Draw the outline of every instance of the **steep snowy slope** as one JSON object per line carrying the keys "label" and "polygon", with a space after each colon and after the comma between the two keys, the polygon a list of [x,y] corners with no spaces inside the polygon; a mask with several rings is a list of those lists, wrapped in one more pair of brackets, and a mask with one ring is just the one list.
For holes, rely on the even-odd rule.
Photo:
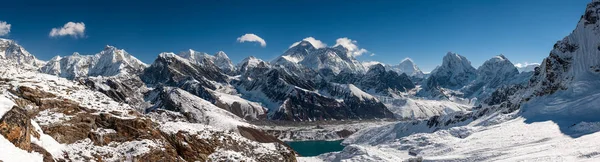
{"label": "steep snowy slope", "polygon": [[409,58],[405,58],[397,65],[390,66],[389,69],[398,73],[399,74],[405,73],[410,76],[413,76],[419,78],[423,78],[424,76],[424,74],[417,66],[413,61],[413,60]]}
{"label": "steep snowy slope", "polygon": [[146,99],[154,105],[146,110],[148,112],[154,111],[157,109],[163,109],[184,114],[187,121],[192,121],[195,123],[199,123],[229,130],[237,130],[237,126],[243,126],[250,127],[250,124],[244,122],[243,119],[232,113],[218,107],[207,101],[181,89],[172,87],[158,87],[151,92]]}
{"label": "steep snowy slope", "polygon": [[148,66],[122,49],[118,49],[112,46],[106,46],[104,50],[94,55],[81,55],[76,52],[73,55],[64,57],[56,56],[49,61],[39,70],[43,73],[51,74],[70,79],[92,76],[105,76],[128,75],[135,75],[140,73]]}
{"label": "steep snowy slope", "polygon": [[545,120],[556,118],[573,122],[582,121],[600,121],[597,117],[600,113],[598,97],[600,93],[600,89],[598,80],[600,80],[600,48],[598,48],[600,41],[600,13],[600,1],[594,0],[587,7],[586,11],[573,32],[562,40],[557,42],[550,54],[535,71],[534,75],[530,81],[528,91],[525,95],[529,101],[523,105],[524,116],[528,116],[532,120]]}
{"label": "steep snowy slope", "polygon": [[0,59],[10,60],[13,61],[18,64],[27,65],[35,67],[43,66],[44,62],[39,60],[34,56],[27,51],[13,40],[5,39],[0,38]]}

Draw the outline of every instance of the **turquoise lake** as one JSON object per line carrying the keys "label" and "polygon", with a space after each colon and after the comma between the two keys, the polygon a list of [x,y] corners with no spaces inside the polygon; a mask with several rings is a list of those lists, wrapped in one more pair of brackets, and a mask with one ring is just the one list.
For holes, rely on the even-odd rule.
{"label": "turquoise lake", "polygon": [[337,140],[339,141],[299,141],[285,142],[288,144],[299,154],[302,156],[315,156],[319,155],[323,153],[341,151],[345,146],[341,145],[342,140]]}

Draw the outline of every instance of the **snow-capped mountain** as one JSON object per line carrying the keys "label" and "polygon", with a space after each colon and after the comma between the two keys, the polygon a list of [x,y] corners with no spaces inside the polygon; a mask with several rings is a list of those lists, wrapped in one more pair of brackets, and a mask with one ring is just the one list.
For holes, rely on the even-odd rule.
{"label": "snow-capped mountain", "polygon": [[266,111],[264,107],[257,103],[251,102],[237,96],[237,92],[233,86],[229,85],[229,77],[221,71],[212,61],[206,61],[200,64],[191,62],[190,60],[171,53],[161,53],[152,65],[146,69],[140,77],[146,84],[153,86],[159,86],[163,85],[177,87],[210,102],[215,105],[221,108],[229,111],[242,118],[249,120],[257,120],[265,117]]}
{"label": "snow-capped mountain", "polygon": [[289,49],[283,54],[277,58],[272,61],[271,64],[276,65],[281,65],[287,67],[296,67],[301,66],[312,69],[318,71],[322,69],[331,69],[335,74],[339,73],[344,70],[349,71],[356,73],[364,73],[365,69],[362,64],[353,57],[348,55],[348,50],[341,45],[334,47],[315,48],[310,42],[306,41],[301,41],[298,45],[294,46]]}
{"label": "snow-capped mountain", "polygon": [[519,83],[515,81],[523,81],[523,79],[519,79],[515,78],[519,73],[516,67],[503,55],[498,55],[488,60],[481,65],[477,70],[477,78],[467,85],[461,90],[467,98],[473,98],[473,97],[482,99],[488,96],[498,88],[503,85],[508,85],[514,83]]}
{"label": "snow-capped mountain", "polygon": [[30,65],[34,67],[38,67],[43,65],[45,63],[42,61],[37,59],[37,58],[27,51],[13,40],[5,39],[0,38],[0,59],[10,60],[13,61],[18,64],[23,65]]}
{"label": "snow-capped mountain", "polygon": [[310,42],[306,41],[301,41],[301,42],[287,50],[286,52],[279,57],[275,59],[270,63],[275,64],[279,64],[283,65],[289,63],[299,63],[305,59],[307,57],[313,52],[317,50]]}
{"label": "snow-capped mountain", "polygon": [[214,55],[214,59],[213,61],[215,65],[216,65],[225,72],[228,73],[232,72],[236,70],[234,65],[226,53],[222,51],[220,51],[215,54]]}
{"label": "snow-capped mountain", "polygon": [[423,78],[424,76],[424,74],[417,66],[413,61],[413,60],[409,58],[405,58],[397,65],[390,66],[389,69],[398,73],[399,74],[405,73],[410,76],[412,77]]}
{"label": "snow-capped mountain", "polygon": [[477,74],[477,70],[471,66],[471,62],[467,60],[467,58],[458,54],[449,52],[444,56],[443,60],[442,65],[437,67],[431,72],[429,80],[435,79],[439,86],[446,88],[453,89],[457,89],[461,88],[467,84],[471,81],[476,78]]}
{"label": "snow-capped mountain", "polygon": [[249,69],[260,68],[270,68],[271,66],[269,63],[257,58],[253,56],[249,56],[241,61],[237,66],[237,70],[238,68],[240,72],[243,73],[249,70]]}
{"label": "snow-capped mountain", "polygon": [[477,76],[477,70],[471,66],[470,60],[469,62],[466,57],[459,55],[455,53],[448,52],[443,59],[442,65],[437,67],[430,73],[428,78],[423,82],[422,89],[418,92],[418,96],[430,98],[435,99],[449,99],[455,96],[462,97],[462,94],[458,90],[462,88],[466,85],[472,82]]}
{"label": "snow-capped mountain", "polygon": [[361,63],[366,71],[368,71],[369,70],[371,66],[375,65],[380,64],[387,67],[389,66],[387,65],[377,61],[365,61]]}
{"label": "snow-capped mountain", "polygon": [[415,85],[405,73],[398,73],[391,71],[386,70],[384,66],[380,64],[376,64],[371,67],[360,80],[357,84],[366,91],[371,91],[377,93],[387,94],[397,92],[405,92],[411,89],[415,88]]}
{"label": "snow-capped mountain", "polygon": [[220,51],[213,55],[210,55],[206,53],[200,52],[195,51],[191,49],[187,50],[189,51],[184,51],[179,53],[178,56],[187,59],[191,62],[193,63],[202,64],[206,62],[204,61],[210,61],[226,73],[231,73],[235,71],[235,67],[225,52],[221,51]]}
{"label": "snow-capped mountain", "polygon": [[128,75],[133,75],[141,73],[147,66],[147,65],[125,51],[112,46],[106,46],[102,51],[94,55],[81,55],[76,52],[73,55],[64,57],[56,56],[46,63],[40,70],[43,73],[51,74],[70,79],[81,77],[94,76],[105,76]]}

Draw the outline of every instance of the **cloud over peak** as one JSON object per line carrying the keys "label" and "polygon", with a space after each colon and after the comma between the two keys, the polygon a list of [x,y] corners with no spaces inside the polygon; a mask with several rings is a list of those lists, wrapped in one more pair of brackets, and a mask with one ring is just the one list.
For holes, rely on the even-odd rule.
{"label": "cloud over peak", "polygon": [[245,34],[240,37],[237,38],[237,42],[241,43],[248,42],[256,42],[260,43],[261,47],[266,47],[266,41],[260,37],[254,34],[250,33],[246,34]]}
{"label": "cloud over peak", "polygon": [[0,21],[0,36],[4,36],[8,34],[9,32],[10,34],[11,25],[4,21]]}
{"label": "cloud over peak", "polygon": [[356,40],[352,40],[346,37],[342,38],[338,38],[336,41],[336,43],[333,47],[341,46],[347,49],[348,49],[348,55],[351,56],[355,57],[360,56],[365,53],[369,53],[367,52],[369,51],[363,48],[359,48]]}
{"label": "cloud over peak", "polygon": [[85,24],[82,22],[68,22],[61,28],[53,28],[49,34],[50,37],[73,36],[71,37],[77,38],[84,37],[85,35]]}
{"label": "cloud over peak", "polygon": [[541,64],[537,63],[531,63],[526,62],[522,63],[518,63],[514,64],[516,66],[514,67],[521,68],[525,68],[525,67],[533,65],[534,66],[538,66]]}
{"label": "cloud over peak", "polygon": [[[304,38],[303,41],[305,41],[310,42],[314,47],[318,49],[321,48],[327,47],[327,44],[326,44],[319,40],[317,40],[313,37],[306,37],[308,38]],[[302,41],[299,41],[294,43],[288,48],[291,48],[298,45],[298,44],[302,42]]]}

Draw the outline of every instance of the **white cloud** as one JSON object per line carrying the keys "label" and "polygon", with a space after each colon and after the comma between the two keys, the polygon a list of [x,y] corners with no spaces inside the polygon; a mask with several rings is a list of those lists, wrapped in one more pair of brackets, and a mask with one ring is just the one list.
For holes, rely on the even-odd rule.
{"label": "white cloud", "polygon": [[541,64],[537,63],[531,63],[525,62],[523,63],[519,63],[515,64],[515,67],[519,68],[523,68],[528,66],[530,65],[534,65],[538,66]]}
{"label": "white cloud", "polygon": [[363,48],[359,48],[356,44],[357,44],[357,41],[344,37],[345,38],[339,38],[336,40],[336,44],[333,47],[341,46],[346,48],[347,50],[348,48],[348,56],[352,56],[357,57],[355,56],[360,56],[365,53],[369,53],[367,52],[369,51]]}
{"label": "white cloud", "polygon": [[[310,42],[314,47],[318,49],[321,48],[327,47],[327,45],[321,41],[319,40],[314,39],[316,38],[310,37],[306,37],[308,38],[304,38],[303,41],[306,41]],[[294,43],[288,48],[291,48],[298,45],[298,44],[302,42],[302,41],[299,41]]]}
{"label": "white cloud", "polygon": [[85,24],[82,22],[68,22],[61,28],[53,28],[49,34],[50,37],[71,36],[77,38],[84,37],[85,35]]}
{"label": "white cloud", "polygon": [[375,56],[375,53],[371,53],[370,56]]}
{"label": "white cloud", "polygon": [[260,37],[254,34],[250,33],[246,34],[245,34],[238,38],[237,37],[237,41],[241,43],[246,42],[259,42],[262,47],[266,47],[266,41]]}
{"label": "white cloud", "polygon": [[8,34],[9,32],[10,34],[11,25],[4,21],[0,21],[0,36],[4,36]]}

